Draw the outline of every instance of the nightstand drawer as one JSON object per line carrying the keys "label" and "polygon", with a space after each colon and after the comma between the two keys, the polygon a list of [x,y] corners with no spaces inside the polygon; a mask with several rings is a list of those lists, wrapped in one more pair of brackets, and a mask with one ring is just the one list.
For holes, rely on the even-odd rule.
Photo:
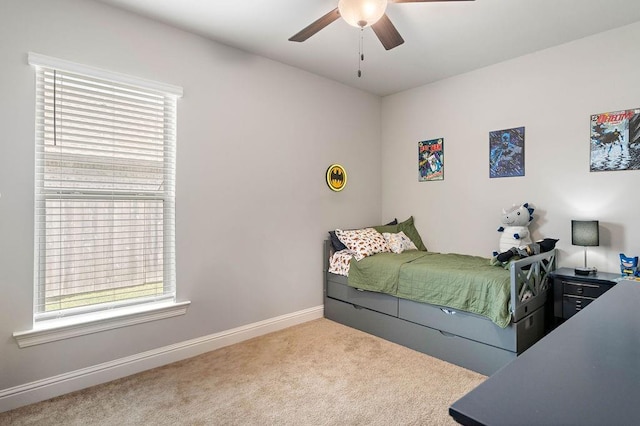
{"label": "nightstand drawer", "polygon": [[609,285],[601,285],[597,283],[589,283],[574,281],[562,280],[563,290],[563,294],[568,295],[585,296],[583,297],[597,298],[612,287]]}
{"label": "nightstand drawer", "polygon": [[603,272],[598,272],[587,276],[576,274],[573,268],[560,268],[550,273],[553,289],[553,315],[555,319],[549,321],[551,329],[558,325],[559,322],[569,318],[589,304],[616,285],[620,277],[618,274]]}
{"label": "nightstand drawer", "polygon": [[565,294],[563,297],[563,318],[567,319],[574,315],[578,312],[583,309],[589,304],[595,300],[595,298],[585,297],[578,296]]}

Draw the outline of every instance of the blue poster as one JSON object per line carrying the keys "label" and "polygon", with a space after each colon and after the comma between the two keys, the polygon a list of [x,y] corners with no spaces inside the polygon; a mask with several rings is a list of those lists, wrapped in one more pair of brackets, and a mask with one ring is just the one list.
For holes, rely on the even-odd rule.
{"label": "blue poster", "polygon": [[489,135],[490,143],[490,178],[525,176],[524,152],[525,134],[525,127],[515,128],[495,131],[491,131]]}

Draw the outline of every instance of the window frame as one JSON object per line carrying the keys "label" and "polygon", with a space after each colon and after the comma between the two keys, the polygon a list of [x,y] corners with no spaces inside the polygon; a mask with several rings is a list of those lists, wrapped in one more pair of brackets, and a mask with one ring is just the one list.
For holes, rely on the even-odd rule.
{"label": "window frame", "polygon": [[[174,294],[166,300],[161,297],[156,301],[141,303],[143,299],[131,303],[115,304],[107,303],[99,305],[94,304],[80,310],[80,314],[61,317],[55,313],[51,314],[39,313],[37,307],[41,293],[38,273],[43,257],[38,255],[38,232],[41,225],[35,217],[34,278],[33,311],[33,326],[31,330],[13,333],[20,347],[28,346],[124,326],[185,314],[190,302],[175,302],[175,231],[167,236],[166,227],[171,226],[174,230],[175,222],[175,192],[168,198],[163,196],[163,220],[163,245],[170,239],[170,250],[163,246],[163,285],[166,286],[167,277],[173,280],[172,286]],[[104,70],[30,52],[28,56],[28,63],[35,67],[43,67],[109,81],[118,84],[129,85],[161,93],[175,103],[182,95],[182,88],[175,86]],[[165,155],[163,171],[165,178],[175,179],[175,159],[172,168],[167,167]],[[35,212],[46,203],[47,195],[36,197]],[[45,178],[36,176],[35,185],[36,192],[44,187]],[[173,149],[171,155],[175,158],[175,133],[173,143],[168,145]],[[43,144],[42,136],[36,135],[36,145]],[[174,109],[172,118],[174,125],[177,121],[177,110]],[[35,110],[37,118],[40,105],[36,104]],[[163,143],[165,151],[168,147],[166,139]]]}

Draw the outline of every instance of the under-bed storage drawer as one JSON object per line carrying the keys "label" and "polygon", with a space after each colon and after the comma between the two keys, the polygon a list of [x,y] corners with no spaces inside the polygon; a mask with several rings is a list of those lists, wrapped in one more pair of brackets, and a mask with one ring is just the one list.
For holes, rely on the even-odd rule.
{"label": "under-bed storage drawer", "polygon": [[544,309],[538,309],[516,323],[511,323],[504,330],[490,320],[478,315],[409,300],[399,299],[399,317],[406,320],[470,339],[491,345],[520,354],[544,336]]}
{"label": "under-bed storage drawer", "polygon": [[353,306],[327,297],[325,301],[325,317],[340,323],[363,331],[421,352],[486,375],[490,375],[517,357],[514,352],[509,351],[443,332],[394,317],[365,309],[357,309]]}
{"label": "under-bed storage drawer", "polygon": [[367,291],[362,291],[349,286],[345,284],[330,280],[327,280],[327,297],[340,300],[354,305],[358,307],[363,307],[390,315],[394,316],[398,316],[398,298],[386,294]]}

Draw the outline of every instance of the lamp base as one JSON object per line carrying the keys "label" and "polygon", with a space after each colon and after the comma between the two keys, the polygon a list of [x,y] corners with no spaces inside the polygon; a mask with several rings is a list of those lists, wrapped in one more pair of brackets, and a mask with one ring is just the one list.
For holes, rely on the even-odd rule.
{"label": "lamp base", "polygon": [[575,267],[574,271],[576,275],[586,276],[592,274],[596,274],[598,270],[594,267]]}

